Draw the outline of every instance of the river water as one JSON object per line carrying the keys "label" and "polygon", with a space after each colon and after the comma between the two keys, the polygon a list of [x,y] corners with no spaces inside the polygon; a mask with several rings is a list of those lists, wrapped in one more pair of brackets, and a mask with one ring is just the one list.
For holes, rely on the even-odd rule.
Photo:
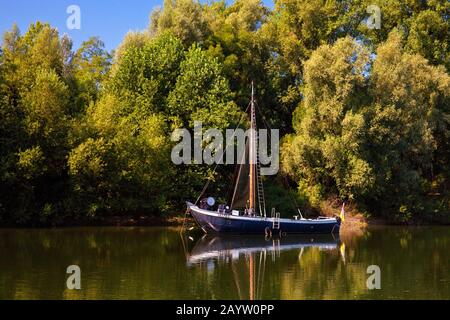
{"label": "river water", "polygon": [[[195,234],[181,236],[177,228],[110,228],[100,227],[39,230],[17,229],[0,229],[0,299],[450,299],[450,227],[380,227],[369,229],[361,235],[336,237],[328,236],[287,236],[281,239],[266,239],[262,236],[238,236],[218,237]],[[72,265],[79,266],[81,290],[71,290],[67,288],[67,268]]]}

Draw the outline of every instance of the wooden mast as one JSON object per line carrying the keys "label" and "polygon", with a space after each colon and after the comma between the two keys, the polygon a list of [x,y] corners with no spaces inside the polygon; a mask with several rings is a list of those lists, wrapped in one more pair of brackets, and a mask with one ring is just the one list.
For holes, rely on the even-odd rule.
{"label": "wooden mast", "polygon": [[249,183],[250,187],[249,200],[249,213],[254,215],[255,211],[255,166],[256,160],[255,162],[256,157],[255,142],[255,130],[256,126],[254,122],[254,91],[253,80],[252,82],[251,106],[251,118],[250,135],[249,158],[250,166]]}
{"label": "wooden mast", "polygon": [[[250,138],[250,143],[249,152],[250,172],[249,176],[250,182],[250,196],[249,203],[250,201],[249,210],[252,215],[255,213],[255,181],[256,151],[255,135],[256,133],[256,125],[254,122],[255,117],[254,116],[254,85],[252,80],[251,105],[251,115]],[[249,268],[250,273],[249,282],[249,297],[252,302],[254,299],[254,268],[253,255],[254,254],[250,253]]]}

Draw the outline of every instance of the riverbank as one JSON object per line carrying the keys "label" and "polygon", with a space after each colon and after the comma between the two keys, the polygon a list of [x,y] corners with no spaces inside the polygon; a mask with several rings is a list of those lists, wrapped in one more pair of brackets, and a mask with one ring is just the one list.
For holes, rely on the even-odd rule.
{"label": "riverbank", "polygon": [[[168,216],[157,216],[140,214],[142,215],[116,215],[91,218],[67,218],[55,223],[18,224],[14,223],[4,223],[0,222],[0,228],[37,228],[60,227],[150,227],[175,226],[181,226],[185,218],[183,214]],[[447,223],[434,223],[421,220],[413,220],[406,222],[393,221],[377,217],[368,217],[358,211],[356,207],[351,204],[347,204],[345,208],[345,218],[341,226],[341,232],[350,235],[361,235],[368,226],[378,225],[382,226],[395,225],[405,226],[436,225],[450,225],[450,221]],[[340,202],[336,200],[329,200],[322,203],[319,211],[321,216],[339,216],[342,206]],[[188,219],[189,224],[194,224],[193,219]]]}
{"label": "riverbank", "polygon": [[109,216],[92,219],[82,218],[83,219],[72,218],[68,218],[58,223],[46,224],[27,224],[5,223],[0,223],[0,228],[47,228],[56,227],[60,228],[79,227],[152,227],[175,226],[181,226],[185,218],[181,216],[172,216],[164,217],[140,215],[138,216]]}
{"label": "riverbank", "polygon": [[93,221],[73,220],[71,224],[68,220],[70,226],[115,226],[120,227],[143,226],[175,226],[182,225],[184,218],[179,216],[162,217],[154,216],[146,216],[143,215],[139,216],[116,216],[106,217]]}
{"label": "riverbank", "polygon": [[[174,226],[181,226],[184,220],[184,216],[171,216],[167,217],[147,216],[111,216],[93,219],[75,219],[71,218],[54,224],[28,224],[0,223],[0,228],[32,228],[67,227],[151,227]],[[356,212],[346,212],[345,218],[341,226],[341,231],[350,234],[362,234],[367,227],[377,225],[383,226],[396,225],[402,226],[439,225],[449,225],[447,224],[442,224],[422,222],[418,223],[401,223],[379,218],[366,218],[363,214]],[[195,222],[190,218],[188,218],[188,223],[192,224]],[[333,216],[333,215],[323,212],[327,216]]]}

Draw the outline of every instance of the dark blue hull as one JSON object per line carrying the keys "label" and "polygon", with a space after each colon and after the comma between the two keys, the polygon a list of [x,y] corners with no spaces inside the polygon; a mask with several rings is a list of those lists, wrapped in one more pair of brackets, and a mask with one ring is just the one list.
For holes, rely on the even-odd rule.
{"label": "dark blue hull", "polygon": [[190,212],[197,223],[206,233],[226,233],[259,234],[264,234],[269,230],[272,232],[279,232],[282,234],[324,234],[339,233],[340,225],[339,219],[332,218],[324,219],[299,220],[287,219],[280,219],[280,224],[279,229],[273,230],[273,218],[251,217],[234,216],[227,214],[219,214],[215,212],[204,210],[192,205],[189,205]]}

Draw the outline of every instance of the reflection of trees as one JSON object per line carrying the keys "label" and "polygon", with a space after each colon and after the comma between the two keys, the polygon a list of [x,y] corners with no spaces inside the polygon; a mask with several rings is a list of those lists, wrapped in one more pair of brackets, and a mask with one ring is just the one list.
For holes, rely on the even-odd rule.
{"label": "reflection of trees", "polygon": [[[232,257],[224,253],[221,258],[188,265],[176,230],[148,228],[85,228],[58,230],[0,230],[0,299],[112,299],[117,298],[140,299],[249,299],[249,254],[242,254]],[[447,228],[385,228],[373,229],[368,233],[345,244],[345,264],[339,248],[328,250],[312,247],[297,249],[282,251],[272,259],[272,254],[268,251],[263,278],[258,278],[261,252],[253,252],[255,298],[270,299],[320,299],[423,298],[450,298],[449,271],[450,236]],[[82,274],[82,291],[66,290],[66,267],[72,264],[80,265]],[[366,290],[366,268],[372,264],[380,265],[382,290]]]}
{"label": "reflection of trees", "polygon": [[[374,229],[360,237],[352,238],[345,246],[344,260],[341,255],[341,250],[324,250],[314,247],[282,252],[276,260],[267,259],[262,294],[262,299],[368,299],[377,298],[381,299],[400,298],[450,298],[450,286],[444,284],[449,281],[450,262],[448,258],[450,239],[447,228],[430,228],[416,229],[391,227],[381,229]],[[234,260],[222,258],[214,262],[218,282],[236,283],[231,289],[235,294],[222,292],[217,287],[214,291],[222,297],[249,299],[249,275],[248,256],[243,255]],[[373,264],[381,266],[382,290],[368,290],[366,286],[368,275],[366,271],[368,266]],[[232,270],[228,274],[222,270]],[[258,254],[254,254],[257,261]]]}
{"label": "reflection of trees", "polygon": [[[450,281],[449,276],[450,262],[447,255],[450,250],[450,239],[447,228],[388,228],[372,230],[363,237],[353,240],[346,248],[346,264],[336,263],[334,254],[323,253],[313,248],[303,254],[298,268],[292,268],[283,274],[281,286],[281,298],[286,299],[326,299],[417,298],[429,299],[434,298],[450,298],[450,286],[444,284]],[[368,266],[373,264],[379,265],[381,269],[382,290],[367,290],[366,285],[367,276],[366,271]]]}
{"label": "reflection of trees", "polygon": [[345,264],[341,261],[339,250],[331,251],[322,251],[316,248],[309,248],[299,257],[297,265],[293,265],[288,271],[283,274],[281,281],[282,292],[281,293],[281,299],[349,299],[355,296],[354,294],[365,289],[365,270],[361,265],[349,263]]}
{"label": "reflection of trees", "polygon": [[[51,299],[72,298],[76,299],[141,298],[154,299],[176,297],[177,288],[181,287],[184,280],[183,272],[185,268],[184,261],[179,257],[182,250],[179,246],[177,233],[167,229],[145,229],[88,228],[84,229],[48,230],[6,230],[1,232],[0,252],[7,254],[7,259],[0,259],[0,298],[41,299]],[[66,290],[66,267],[75,263],[81,267],[82,279],[82,290],[78,291]],[[173,292],[166,292],[168,287],[173,288]]]}

